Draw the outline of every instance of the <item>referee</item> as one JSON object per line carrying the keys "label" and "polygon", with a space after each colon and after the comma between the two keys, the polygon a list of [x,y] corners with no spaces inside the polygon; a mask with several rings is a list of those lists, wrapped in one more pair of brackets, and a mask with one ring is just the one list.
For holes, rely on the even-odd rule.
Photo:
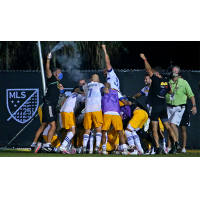
{"label": "referee", "polygon": [[167,94],[166,96],[167,108],[168,117],[171,128],[174,130],[176,137],[177,141],[179,138],[179,134],[177,126],[179,126],[181,122],[183,115],[185,111],[187,102],[187,98],[190,98],[193,106],[191,110],[193,115],[197,114],[197,110],[194,95],[192,91],[190,86],[187,81],[181,78],[180,77],[180,73],[181,71],[179,67],[178,66],[174,66],[172,69],[172,77],[169,82],[172,92],[171,96],[170,94]]}
{"label": "referee", "polygon": [[180,148],[179,146],[173,130],[170,126],[168,121],[167,110],[167,106],[165,98],[166,93],[172,93],[168,83],[163,77],[162,79],[161,73],[162,69],[159,67],[152,69],[147,60],[144,54],[140,54],[140,57],[144,60],[145,68],[152,80],[151,86],[149,91],[148,98],[147,98],[150,105],[149,113],[151,122],[152,124],[153,132],[153,136],[155,140],[156,146],[156,154],[160,154],[162,153],[159,147],[159,138],[157,130],[158,128],[158,118],[160,118],[163,123],[163,124],[170,134],[170,138],[174,144],[172,149],[170,153],[176,153],[176,150]]}

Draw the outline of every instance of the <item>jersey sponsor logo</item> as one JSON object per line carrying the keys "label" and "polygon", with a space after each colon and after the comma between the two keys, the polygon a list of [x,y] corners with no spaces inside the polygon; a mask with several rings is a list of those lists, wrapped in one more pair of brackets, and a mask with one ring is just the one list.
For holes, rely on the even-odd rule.
{"label": "jersey sponsor logo", "polygon": [[168,85],[168,83],[166,82],[161,82],[160,86],[161,85]]}
{"label": "jersey sponsor logo", "polygon": [[39,89],[37,88],[35,89],[6,89],[6,98],[7,108],[10,115],[10,117],[6,120],[8,121],[12,118],[16,121],[22,124],[28,122],[35,114],[39,105]]}

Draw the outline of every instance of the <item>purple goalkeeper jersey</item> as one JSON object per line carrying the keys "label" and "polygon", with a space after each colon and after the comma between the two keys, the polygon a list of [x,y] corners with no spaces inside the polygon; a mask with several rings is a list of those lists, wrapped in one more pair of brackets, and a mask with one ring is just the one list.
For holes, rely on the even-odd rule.
{"label": "purple goalkeeper jersey", "polygon": [[115,90],[109,89],[109,93],[108,94],[104,93],[104,95],[102,97],[102,111],[103,113],[111,111],[118,112],[120,116],[120,107],[119,103],[118,92]]}
{"label": "purple goalkeeper jersey", "polygon": [[123,120],[129,118],[131,118],[131,109],[129,105],[127,106],[121,106],[120,108],[120,112],[124,114],[122,114],[123,116]]}

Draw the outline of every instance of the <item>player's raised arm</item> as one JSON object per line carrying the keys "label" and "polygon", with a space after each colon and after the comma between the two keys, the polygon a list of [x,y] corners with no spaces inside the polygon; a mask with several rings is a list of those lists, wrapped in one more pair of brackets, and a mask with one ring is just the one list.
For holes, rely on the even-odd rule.
{"label": "player's raised arm", "polygon": [[105,55],[105,60],[107,68],[108,71],[112,69],[112,66],[111,66],[109,57],[106,50],[106,45],[101,45],[104,51]]}
{"label": "player's raised arm", "polygon": [[148,62],[144,54],[141,53],[140,56],[144,61],[145,65],[145,68],[151,78],[153,75],[153,73],[151,67]]}
{"label": "player's raised arm", "polygon": [[50,78],[52,75],[52,73],[50,69],[50,60],[52,56],[50,52],[47,56],[46,68],[46,72],[47,78]]}

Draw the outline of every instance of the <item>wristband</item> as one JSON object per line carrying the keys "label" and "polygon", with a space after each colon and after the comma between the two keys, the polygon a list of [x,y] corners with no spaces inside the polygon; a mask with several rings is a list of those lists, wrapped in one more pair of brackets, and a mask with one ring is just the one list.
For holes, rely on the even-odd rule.
{"label": "wristband", "polygon": [[145,57],[144,61],[148,60],[146,59]]}
{"label": "wristband", "polygon": [[196,104],[193,104],[193,107],[196,107]]}

